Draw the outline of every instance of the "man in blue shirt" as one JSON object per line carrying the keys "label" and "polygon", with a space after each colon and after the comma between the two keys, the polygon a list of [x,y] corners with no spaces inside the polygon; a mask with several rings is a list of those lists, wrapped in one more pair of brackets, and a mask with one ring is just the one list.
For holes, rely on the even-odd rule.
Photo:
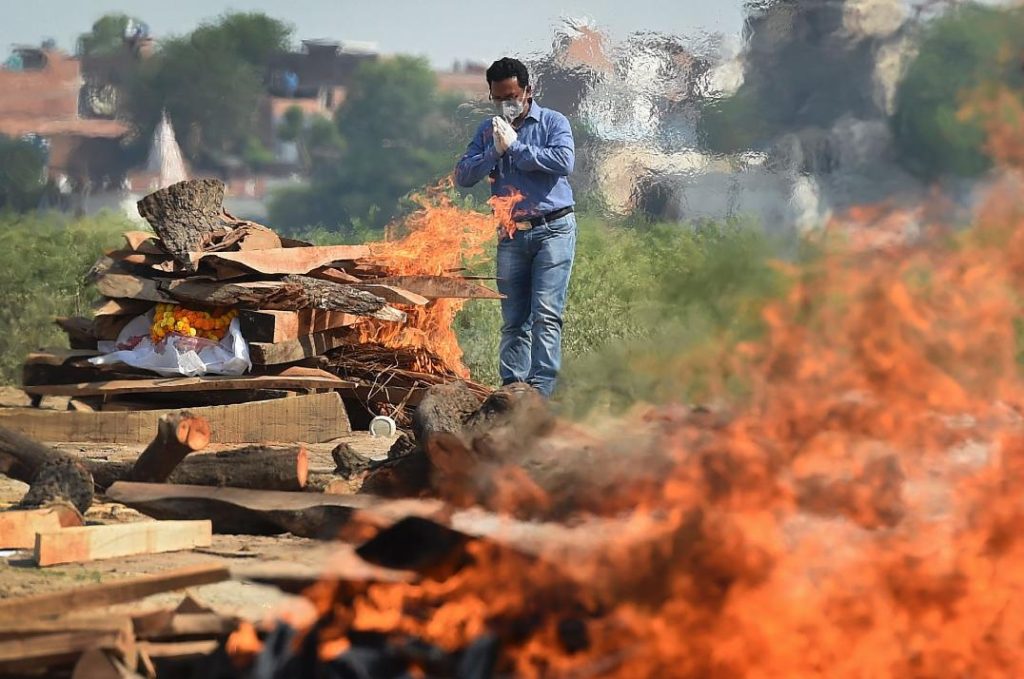
{"label": "man in blue shirt", "polygon": [[503,323],[499,354],[502,383],[528,382],[547,397],[553,392],[561,361],[562,318],[575,251],[576,227],[573,195],[567,179],[574,166],[574,139],[566,116],[540,106],[533,99],[528,70],[520,61],[507,57],[493,63],[486,73],[490,96],[501,115],[482,122],[455,170],[456,183],[468,188],[488,176],[493,196],[522,195],[511,211],[515,229],[499,229],[497,253],[497,281],[502,300]]}

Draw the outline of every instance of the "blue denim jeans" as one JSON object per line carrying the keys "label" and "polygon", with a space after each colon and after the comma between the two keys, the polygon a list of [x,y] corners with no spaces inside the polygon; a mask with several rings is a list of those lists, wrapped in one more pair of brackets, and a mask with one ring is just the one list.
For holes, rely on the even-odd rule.
{"label": "blue denim jeans", "polygon": [[527,382],[549,397],[554,389],[561,362],[562,317],[575,253],[576,237],[576,215],[571,214],[525,231],[516,231],[512,239],[500,232],[497,250],[497,288],[505,297],[501,302],[503,321],[499,354],[502,383]]}

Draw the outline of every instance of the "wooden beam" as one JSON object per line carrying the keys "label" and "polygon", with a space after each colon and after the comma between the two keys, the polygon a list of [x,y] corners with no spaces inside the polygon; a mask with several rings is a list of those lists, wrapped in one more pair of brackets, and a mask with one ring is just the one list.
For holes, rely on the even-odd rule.
{"label": "wooden beam", "polygon": [[75,610],[108,606],[135,601],[155,594],[225,581],[230,578],[229,570],[219,564],[214,563],[193,566],[146,575],[112,581],[90,586],[82,586],[56,592],[0,600],[0,625],[13,624],[18,620],[22,620],[63,615]]}
{"label": "wooden beam", "polygon": [[264,389],[331,389],[354,388],[356,384],[339,378],[331,379],[316,377],[296,377],[265,375],[246,375],[236,377],[220,376],[152,378],[83,382],[71,384],[45,384],[25,385],[22,390],[29,394],[73,397],[149,393],[221,391]]}
{"label": "wooden beam", "polygon": [[212,538],[212,523],[206,519],[185,521],[158,521],[75,527],[37,533],[34,550],[34,561],[40,566],[91,561],[142,554],[152,554],[210,546]]}
{"label": "wooden beam", "polygon": [[107,649],[115,651],[121,656],[129,655],[135,647],[130,624],[119,629],[81,630],[48,634],[31,635],[23,638],[0,641],[0,671],[7,676],[6,671],[18,667],[27,669],[30,662],[36,670],[72,661],[87,651],[95,649]]}
{"label": "wooden beam", "polygon": [[337,245],[333,246],[318,246],[291,248],[262,249],[234,252],[210,252],[192,253],[191,257],[194,265],[204,260],[218,260],[241,265],[255,272],[273,275],[306,274],[316,269],[329,266],[335,262],[356,260],[369,256],[370,248],[364,245]]}
{"label": "wooden beam", "polygon": [[[352,431],[339,393],[327,393],[221,406],[190,408],[191,414],[203,417],[211,426],[211,443],[231,443],[294,442],[317,443],[331,441]],[[81,412],[46,410],[31,408],[0,408],[0,425],[36,440],[47,442],[80,442],[140,444],[150,443],[161,417],[179,410],[156,410],[125,412]]]}
{"label": "wooden beam", "polygon": [[241,333],[249,342],[266,343],[279,343],[305,337],[320,332],[354,325],[362,321],[361,317],[341,312],[309,309],[295,311],[280,311],[258,310],[242,311],[239,316]]}
{"label": "wooden beam", "polygon": [[389,500],[367,495],[346,496],[299,492],[265,491],[235,488],[117,482],[107,490],[106,497],[158,519],[207,518],[212,519],[214,531],[218,533],[268,535],[290,532],[298,536],[322,539],[334,539],[351,530],[357,533],[390,525],[399,519],[411,515],[438,516],[447,510],[442,502],[434,500]]}
{"label": "wooden beam", "polygon": [[350,341],[351,331],[346,328],[342,328],[309,335],[299,338],[276,343],[250,342],[249,347],[251,361],[256,365],[277,365],[299,361],[321,355]]}
{"label": "wooden beam", "polygon": [[367,283],[392,286],[418,294],[429,299],[450,298],[502,299],[500,293],[485,286],[458,277],[440,276],[414,275],[412,276],[395,276],[366,280]]}
{"label": "wooden beam", "polygon": [[84,520],[77,510],[69,505],[58,504],[50,507],[28,510],[11,510],[0,513],[0,549],[33,549],[35,544],[36,533],[58,530],[62,528],[75,527],[84,525]]}

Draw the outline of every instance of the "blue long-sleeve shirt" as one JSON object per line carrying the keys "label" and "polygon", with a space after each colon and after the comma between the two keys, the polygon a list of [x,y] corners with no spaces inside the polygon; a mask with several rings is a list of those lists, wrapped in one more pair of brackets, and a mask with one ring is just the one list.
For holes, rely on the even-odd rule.
{"label": "blue long-sleeve shirt", "polygon": [[488,119],[481,123],[466,151],[456,166],[455,177],[457,184],[464,187],[473,186],[485,177],[491,177],[491,195],[505,196],[517,191],[524,196],[513,210],[512,217],[518,220],[542,215],[574,205],[573,193],[567,178],[574,168],[575,152],[572,133],[567,117],[532,101],[530,109],[517,133],[517,139],[503,156],[499,155],[494,143],[492,120]]}

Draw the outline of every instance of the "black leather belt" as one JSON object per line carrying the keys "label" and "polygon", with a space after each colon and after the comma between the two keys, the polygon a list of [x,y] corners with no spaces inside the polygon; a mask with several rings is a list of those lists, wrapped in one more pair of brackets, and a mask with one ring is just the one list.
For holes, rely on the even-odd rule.
{"label": "black leather belt", "polygon": [[556,220],[574,212],[574,208],[570,206],[556,210],[541,216],[518,222],[516,223],[519,224],[529,223],[530,227],[537,227]]}

